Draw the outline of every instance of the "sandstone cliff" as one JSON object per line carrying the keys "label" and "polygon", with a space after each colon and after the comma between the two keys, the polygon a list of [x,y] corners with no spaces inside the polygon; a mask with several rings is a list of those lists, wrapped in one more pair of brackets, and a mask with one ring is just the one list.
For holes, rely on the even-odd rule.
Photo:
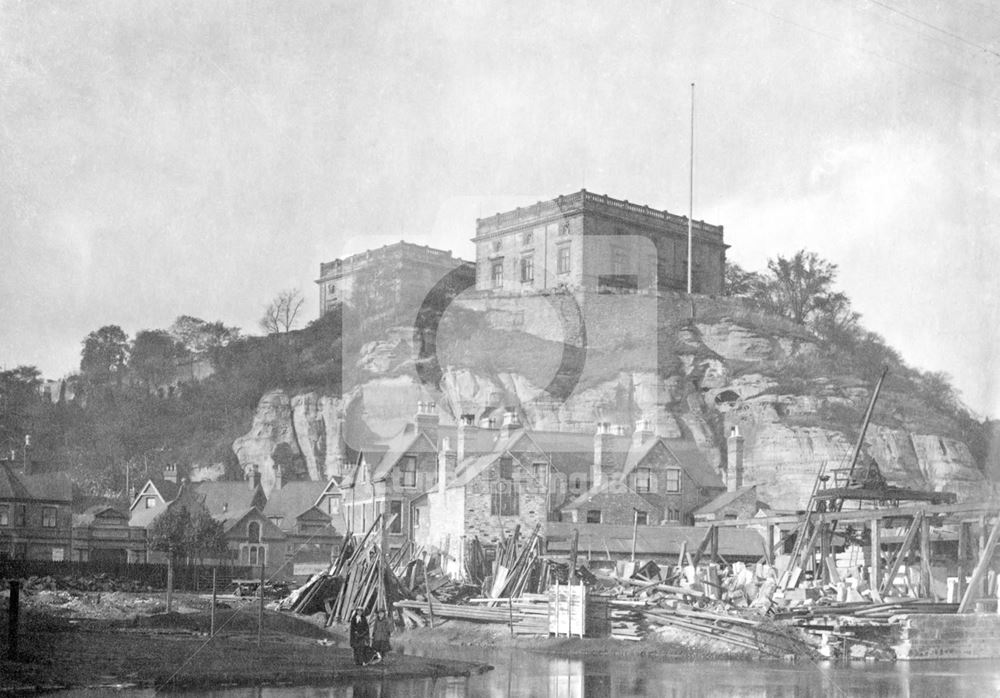
{"label": "sandstone cliff", "polygon": [[[461,414],[484,416],[509,407],[531,428],[590,433],[598,420],[631,428],[640,417],[652,421],[659,436],[694,440],[725,477],[726,435],[736,425],[745,439],[745,483],[757,483],[760,497],[779,510],[803,507],[819,468],[825,463],[832,467],[847,463],[869,395],[873,376],[824,370],[833,365],[816,339],[792,324],[748,312],[734,302],[713,299],[608,297],[590,298],[581,303],[586,325],[567,331],[567,322],[537,321],[556,305],[540,307],[538,298],[514,296],[503,300],[473,298],[464,303],[460,323],[442,319],[435,346],[441,375],[438,385],[425,385],[415,369],[419,359],[411,329],[397,328],[363,345],[358,356],[343,358],[353,379],[341,396],[273,391],[262,398],[249,433],[233,443],[241,464],[257,463],[266,487],[274,483],[272,452],[278,443],[287,443],[303,458],[306,476],[319,480],[343,472],[343,444],[374,437],[389,438],[412,419],[418,401],[436,401],[443,423],[454,423]],[[989,486],[967,445],[957,438],[952,419],[914,396],[904,380],[887,381],[865,443],[890,483],[908,487],[955,491],[962,499],[981,493]],[[570,350],[583,357],[570,392],[556,397],[545,389],[558,384]]]}

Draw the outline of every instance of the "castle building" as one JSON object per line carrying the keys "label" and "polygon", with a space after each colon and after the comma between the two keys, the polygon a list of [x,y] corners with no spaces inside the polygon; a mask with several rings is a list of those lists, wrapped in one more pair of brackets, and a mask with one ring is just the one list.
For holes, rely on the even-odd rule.
{"label": "castle building", "polygon": [[[555,288],[566,288],[592,291],[687,290],[688,222],[686,217],[582,190],[572,194],[476,220],[476,289],[484,291],[529,292]],[[725,244],[722,227],[695,220],[692,227],[693,266],[692,289],[695,293],[714,295],[724,293]]]}
{"label": "castle building", "polygon": [[327,313],[339,303],[353,303],[355,291],[365,287],[366,295],[377,287],[380,296],[377,303],[392,307],[414,297],[422,298],[437,282],[456,269],[467,271],[470,279],[474,273],[474,264],[452,256],[452,252],[400,241],[396,243],[321,264],[319,277],[316,281],[318,286],[321,315]]}

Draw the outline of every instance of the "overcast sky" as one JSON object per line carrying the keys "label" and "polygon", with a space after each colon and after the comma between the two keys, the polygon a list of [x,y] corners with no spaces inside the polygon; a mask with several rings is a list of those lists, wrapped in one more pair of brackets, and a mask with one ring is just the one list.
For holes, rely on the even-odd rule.
{"label": "overcast sky", "polygon": [[82,337],[104,324],[119,324],[129,332],[167,326],[182,313],[254,330],[266,302],[284,287],[304,290],[309,320],[318,312],[315,283],[321,261],[400,239],[440,246],[471,259],[475,219],[516,203],[546,199],[582,188],[687,214],[690,82],[696,82],[695,217],[725,226],[730,260],[761,270],[769,257],[807,248],[840,265],[840,282],[869,328],[883,335],[913,366],[952,374],[967,403],[980,414],[1000,416],[1000,131],[1000,8],[987,0],[866,2],[862,0],[555,3],[109,2],[0,2],[0,365],[36,364],[51,378],[77,369]]}

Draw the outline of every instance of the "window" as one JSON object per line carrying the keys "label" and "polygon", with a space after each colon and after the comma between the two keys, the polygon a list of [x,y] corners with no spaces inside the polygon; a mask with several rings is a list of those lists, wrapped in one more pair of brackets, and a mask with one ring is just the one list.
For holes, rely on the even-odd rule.
{"label": "window", "polygon": [[549,472],[547,463],[543,461],[539,461],[532,464],[532,468],[535,485],[540,488],[545,488],[547,484]]}
{"label": "window", "polygon": [[522,241],[521,239],[523,245],[529,245],[533,243],[533,231],[525,231],[522,235]]}
{"label": "window", "polygon": [[388,531],[390,533],[402,533],[402,502],[397,500],[389,501],[389,510],[388,514],[391,522]]}
{"label": "window", "polygon": [[533,256],[529,256],[521,257],[521,283],[532,283],[534,279],[533,274]]}
{"label": "window", "polygon": [[[559,235],[569,235],[570,231],[570,226],[568,222],[564,222],[559,229]],[[552,224],[553,227],[557,224]]]}
{"label": "window", "polygon": [[568,245],[563,245],[558,248],[557,259],[557,273],[561,274],[570,272],[570,246]]}
{"label": "window", "polygon": [[615,247],[612,252],[612,260],[613,274],[618,275],[625,274],[628,266],[627,257],[624,249]]}
{"label": "window", "polygon": [[42,507],[42,526],[46,528],[56,528],[56,507]]}
{"label": "window", "polygon": [[259,522],[250,522],[247,527],[247,539],[249,543],[260,543],[261,537],[261,530]]}
{"label": "window", "polygon": [[328,514],[340,514],[340,499],[336,497],[330,497],[328,500]]}
{"label": "window", "polygon": [[276,526],[280,528],[283,521],[283,517],[279,516],[273,516],[269,518],[270,522]]}
{"label": "window", "polygon": [[14,525],[20,527],[26,526],[26,505],[20,504],[15,505],[15,520]]}
{"label": "window", "polygon": [[586,516],[586,523],[601,523],[601,510],[588,510]]}
{"label": "window", "polygon": [[250,566],[266,565],[266,547],[262,545],[249,545],[245,547],[246,553],[244,557],[245,562]]}
{"label": "window", "polygon": [[502,240],[497,240],[492,243],[492,248],[494,252],[498,252],[501,250],[502,246]]}
{"label": "window", "polygon": [[0,526],[9,526],[9,509],[8,505],[0,505]]}
{"label": "window", "polygon": [[411,508],[411,515],[412,527],[416,528],[420,527],[420,509],[416,508]]}
{"label": "window", "polygon": [[416,487],[417,461],[415,456],[406,455],[402,459],[400,484],[404,487]]}
{"label": "window", "polygon": [[497,470],[497,477],[491,484],[491,515],[511,516],[519,514],[519,499],[517,485],[513,478],[513,459],[508,456],[500,458]]}
{"label": "window", "polygon": [[667,514],[667,520],[670,522],[680,522],[680,514],[679,510],[673,509],[668,509]]}
{"label": "window", "polygon": [[647,493],[651,492],[651,472],[649,468],[639,468],[636,470],[635,481],[635,491],[638,493]]}
{"label": "window", "polygon": [[498,260],[493,262],[492,261],[491,272],[492,288],[501,288],[503,285],[503,260]]}
{"label": "window", "polygon": [[674,468],[668,468],[665,472],[666,479],[665,488],[666,492],[676,493],[681,491],[681,486],[680,469]]}
{"label": "window", "polygon": [[636,511],[635,514],[635,521],[636,525],[648,525],[648,513],[645,511]]}
{"label": "window", "polygon": [[156,497],[152,496],[145,497],[145,508],[149,509],[150,508],[154,508],[156,505]]}

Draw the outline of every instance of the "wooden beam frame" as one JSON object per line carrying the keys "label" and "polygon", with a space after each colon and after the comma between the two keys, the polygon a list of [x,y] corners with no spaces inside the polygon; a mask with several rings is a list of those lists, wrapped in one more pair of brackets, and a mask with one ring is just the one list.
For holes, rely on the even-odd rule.
{"label": "wooden beam frame", "polygon": [[977,587],[981,582],[988,567],[1000,533],[1000,516],[998,516],[990,532],[989,537],[983,544],[978,562],[957,610],[958,613],[967,613],[976,596]]}

